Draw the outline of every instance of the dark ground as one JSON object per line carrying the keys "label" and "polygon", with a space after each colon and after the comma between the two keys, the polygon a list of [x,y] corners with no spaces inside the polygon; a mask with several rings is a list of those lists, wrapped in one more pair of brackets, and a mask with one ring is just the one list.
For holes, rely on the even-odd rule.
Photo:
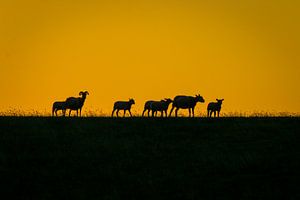
{"label": "dark ground", "polygon": [[222,118],[218,119],[196,118],[192,119],[184,118],[153,119],[145,118],[62,118],[32,117],[0,117],[0,168],[1,180],[4,184],[2,188],[7,192],[20,199],[162,199],[300,199],[300,145],[300,118]]}

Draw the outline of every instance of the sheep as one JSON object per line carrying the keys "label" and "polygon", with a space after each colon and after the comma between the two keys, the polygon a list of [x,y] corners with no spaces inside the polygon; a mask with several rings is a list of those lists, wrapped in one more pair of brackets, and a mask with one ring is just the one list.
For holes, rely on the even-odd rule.
{"label": "sheep", "polygon": [[214,113],[214,117],[216,117],[216,113],[217,111],[217,115],[219,118],[219,114],[221,109],[222,101],[223,103],[224,99],[216,99],[217,102],[210,102],[207,107],[207,117],[211,117],[212,115],[212,113]]}
{"label": "sheep", "polygon": [[83,92],[82,90],[79,94],[82,97],[70,97],[66,99],[66,109],[69,109],[69,117],[70,115],[72,110],[76,110],[77,114],[78,117],[78,109],[80,112],[80,117],[81,115],[81,111],[85,101],[87,95],[89,95],[88,91]]}
{"label": "sheep", "polygon": [[146,101],[144,107],[143,114],[142,112],[142,117],[143,117],[146,110],[148,111],[148,116],[149,118],[149,114],[151,109],[151,104],[155,101],[152,100],[148,100],[150,101]]}
{"label": "sheep", "polygon": [[123,117],[125,116],[127,110],[128,110],[131,117],[132,117],[131,111],[130,110],[132,105],[136,103],[135,102],[134,99],[129,99],[129,101],[118,101],[114,103],[114,105],[112,113],[112,118],[116,109],[117,110],[116,114],[118,118],[118,114],[119,110],[124,110]]}
{"label": "sheep", "polygon": [[167,112],[169,105],[169,104],[173,102],[171,99],[167,98],[164,98],[166,99],[160,101],[156,101],[152,102],[151,106],[150,104],[150,108],[152,111],[152,117],[153,117],[155,113],[155,117],[158,110],[159,111],[161,112],[161,117],[163,117],[163,115],[164,111],[167,118]]}
{"label": "sheep", "polygon": [[174,108],[176,107],[175,114],[176,118],[177,116],[178,111],[180,108],[185,109],[189,109],[189,117],[191,117],[191,110],[194,118],[194,109],[196,105],[197,101],[198,102],[204,103],[205,101],[203,97],[199,95],[194,96],[196,97],[191,96],[187,96],[179,95],[174,98],[171,111],[170,110],[169,117],[170,117]]}
{"label": "sheep", "polygon": [[52,116],[54,116],[54,112],[57,117],[57,112],[58,110],[62,110],[62,115],[65,116],[66,108],[66,102],[62,101],[57,101],[53,103],[52,110]]}

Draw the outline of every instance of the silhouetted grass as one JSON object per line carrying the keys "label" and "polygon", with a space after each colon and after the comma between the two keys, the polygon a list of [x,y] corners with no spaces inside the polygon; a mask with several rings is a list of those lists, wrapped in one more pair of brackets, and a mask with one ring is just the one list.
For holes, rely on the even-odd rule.
{"label": "silhouetted grass", "polygon": [[0,163],[1,179],[6,183],[7,191],[12,193],[20,199],[53,199],[58,198],[75,199],[299,199],[299,190],[300,148],[299,144],[300,118],[296,117],[265,117],[245,118],[229,117],[217,119],[199,118],[100,118],[75,118],[25,117],[0,117],[1,144],[0,149]]}
{"label": "silhouetted grass", "polygon": [[[228,112],[221,112],[220,117],[251,117],[249,118],[256,117],[300,117],[300,112],[292,112],[260,111],[243,112],[241,111],[237,112],[237,111],[233,112],[232,111]],[[14,108],[10,108],[5,110],[0,111],[0,116],[13,117],[49,117],[52,115],[51,110],[40,110],[28,109]],[[82,117],[111,117],[111,112],[105,111],[96,108],[87,108],[82,110]],[[142,113],[142,110],[137,110],[135,109],[131,111],[134,117],[141,117]],[[202,112],[195,112],[195,117],[207,117],[207,114],[205,110],[200,111]],[[178,117],[188,117],[188,113],[186,109],[185,111],[178,112]],[[71,116],[76,116],[76,112],[72,110]],[[123,116],[123,111],[119,112],[119,116]],[[129,113],[127,112],[125,117],[129,117]],[[61,111],[59,111],[58,116],[62,115]],[[68,110],[65,116],[68,116]],[[159,112],[157,116],[161,116]]]}

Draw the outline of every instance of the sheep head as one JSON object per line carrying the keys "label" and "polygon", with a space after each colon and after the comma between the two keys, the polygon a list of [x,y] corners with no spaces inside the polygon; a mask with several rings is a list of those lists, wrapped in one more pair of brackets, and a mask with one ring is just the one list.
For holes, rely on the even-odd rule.
{"label": "sheep head", "polygon": [[89,95],[88,91],[84,91],[86,92],[81,91],[79,94],[80,96],[84,96]]}
{"label": "sheep head", "polygon": [[216,99],[219,104],[223,104],[221,103],[225,100],[223,99]]}
{"label": "sheep head", "polygon": [[131,104],[135,104],[135,103],[134,99],[129,99],[129,101]]}
{"label": "sheep head", "polygon": [[165,98],[164,101],[168,103],[172,103],[173,101],[173,100],[169,98]]}
{"label": "sheep head", "polygon": [[195,98],[196,100],[197,101],[203,103],[205,102],[204,98],[199,94],[198,95],[197,94]]}

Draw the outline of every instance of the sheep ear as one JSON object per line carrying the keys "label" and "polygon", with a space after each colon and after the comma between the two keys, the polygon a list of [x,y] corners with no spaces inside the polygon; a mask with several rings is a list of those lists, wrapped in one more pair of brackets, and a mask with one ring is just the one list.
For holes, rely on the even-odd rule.
{"label": "sheep ear", "polygon": [[89,95],[89,92],[87,91],[84,92],[88,95]]}
{"label": "sheep ear", "polygon": [[224,101],[224,99],[221,100]]}
{"label": "sheep ear", "polygon": [[83,93],[84,92],[80,91],[79,95],[82,95]]}
{"label": "sheep ear", "polygon": [[218,99],[215,100],[218,101]]}

